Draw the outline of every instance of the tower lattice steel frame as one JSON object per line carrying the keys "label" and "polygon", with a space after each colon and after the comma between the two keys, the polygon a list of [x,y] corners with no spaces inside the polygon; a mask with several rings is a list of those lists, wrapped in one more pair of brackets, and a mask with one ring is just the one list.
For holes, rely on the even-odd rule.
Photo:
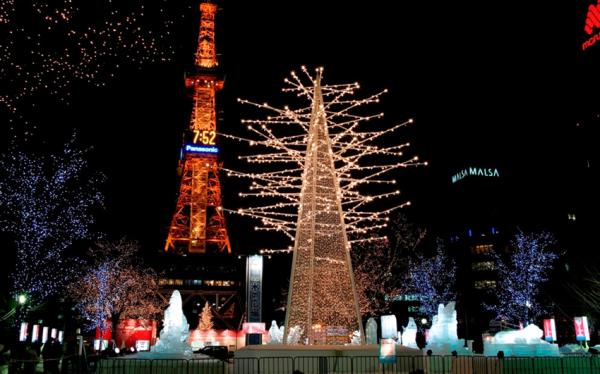
{"label": "tower lattice steel frame", "polygon": [[[178,253],[231,253],[231,247],[226,227],[222,204],[219,174],[218,148],[216,144],[217,127],[216,104],[216,92],[223,88],[223,80],[218,76],[215,42],[215,16],[218,7],[214,4],[205,2],[200,4],[201,14],[199,36],[194,69],[186,76],[185,85],[193,91],[193,106],[189,129],[186,135],[188,142],[184,147],[186,151],[180,165],[182,175],[179,195],[166,242],[165,251],[172,251]],[[201,152],[189,152],[199,150]]]}

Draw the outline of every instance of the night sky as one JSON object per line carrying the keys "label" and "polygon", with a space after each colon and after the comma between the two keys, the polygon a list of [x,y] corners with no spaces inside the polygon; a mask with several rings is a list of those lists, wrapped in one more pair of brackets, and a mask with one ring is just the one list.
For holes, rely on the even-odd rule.
{"label": "night sky", "polygon": [[[258,116],[250,108],[238,106],[234,99],[241,97],[260,102],[284,103],[279,91],[288,72],[301,66],[324,66],[327,83],[360,82],[365,95],[386,87],[391,91],[380,106],[390,125],[413,117],[417,123],[397,141],[411,141],[413,151],[432,166],[408,171],[398,179],[406,197],[414,203],[412,209],[423,225],[434,221],[453,172],[472,164],[500,168],[511,181],[508,188],[523,205],[515,214],[515,220],[561,196],[554,179],[569,165],[564,153],[569,132],[580,117],[590,115],[597,107],[597,76],[594,61],[598,61],[600,45],[585,52],[580,51],[587,2],[557,5],[546,2],[477,2],[369,1],[358,5],[348,2],[311,1],[266,2],[222,1],[218,21],[217,45],[226,85],[220,97],[219,131],[241,134],[244,130],[238,119]],[[183,72],[192,64],[197,34],[197,9],[194,1],[168,1],[148,6],[148,16],[141,21],[141,27],[161,33],[163,20],[170,20],[170,32],[156,48],[167,56],[165,63],[154,57],[140,63],[116,53],[93,81],[106,83],[102,88],[83,79],[56,94],[38,93],[25,98],[21,108],[28,125],[17,115],[3,112],[3,118],[12,119],[12,133],[21,133],[35,124],[37,137],[53,144],[66,139],[73,128],[77,128],[81,143],[93,147],[91,165],[107,175],[107,184],[101,187],[107,198],[107,207],[100,220],[100,228],[113,238],[124,235],[141,241],[147,250],[162,249],[178,192],[177,162],[182,132],[187,126],[191,103],[183,86]],[[236,250],[252,250],[255,243],[246,240],[245,221],[236,226],[232,244]],[[240,207],[235,197],[240,185],[223,180],[226,208]],[[229,168],[237,167],[237,149],[223,143],[223,160]],[[80,1],[89,22],[99,23],[102,15]],[[24,9],[16,21],[27,28],[35,24]],[[30,46],[21,40],[15,45],[24,59]],[[4,92],[11,93],[10,80],[3,69]],[[72,93],[65,104],[56,99],[67,91]],[[61,46],[61,40],[49,40],[49,48]]]}

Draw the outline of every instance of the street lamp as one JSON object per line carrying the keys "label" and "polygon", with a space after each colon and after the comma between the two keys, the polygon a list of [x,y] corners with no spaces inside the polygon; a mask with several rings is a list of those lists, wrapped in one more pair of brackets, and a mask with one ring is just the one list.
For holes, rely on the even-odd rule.
{"label": "street lamp", "polygon": [[20,306],[23,306],[27,301],[27,295],[25,294],[19,294],[17,297],[17,301]]}

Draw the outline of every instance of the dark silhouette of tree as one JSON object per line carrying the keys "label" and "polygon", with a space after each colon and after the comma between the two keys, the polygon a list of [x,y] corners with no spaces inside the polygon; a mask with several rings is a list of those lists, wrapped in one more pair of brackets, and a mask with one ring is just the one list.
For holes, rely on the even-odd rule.
{"label": "dark silhouette of tree", "polygon": [[360,309],[363,316],[379,315],[385,312],[389,312],[390,305],[406,290],[405,282],[408,266],[409,257],[414,255],[416,248],[426,234],[423,230],[419,230],[409,223],[404,215],[397,215],[390,225],[390,234],[386,241],[370,242],[363,245],[357,245],[352,251],[354,273]]}

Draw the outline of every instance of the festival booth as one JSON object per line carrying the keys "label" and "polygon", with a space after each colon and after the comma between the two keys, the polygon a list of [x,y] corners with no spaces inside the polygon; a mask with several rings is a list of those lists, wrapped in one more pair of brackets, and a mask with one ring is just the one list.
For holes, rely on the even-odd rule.
{"label": "festival booth", "polygon": [[114,337],[115,343],[115,347],[128,349],[134,347],[139,351],[149,351],[151,346],[156,343],[157,327],[157,323],[153,320],[131,319],[123,319],[117,325],[117,331],[113,337],[112,328],[112,324],[110,320],[105,322],[106,329],[96,328],[94,347],[95,350],[103,350],[109,348],[110,343]]}

